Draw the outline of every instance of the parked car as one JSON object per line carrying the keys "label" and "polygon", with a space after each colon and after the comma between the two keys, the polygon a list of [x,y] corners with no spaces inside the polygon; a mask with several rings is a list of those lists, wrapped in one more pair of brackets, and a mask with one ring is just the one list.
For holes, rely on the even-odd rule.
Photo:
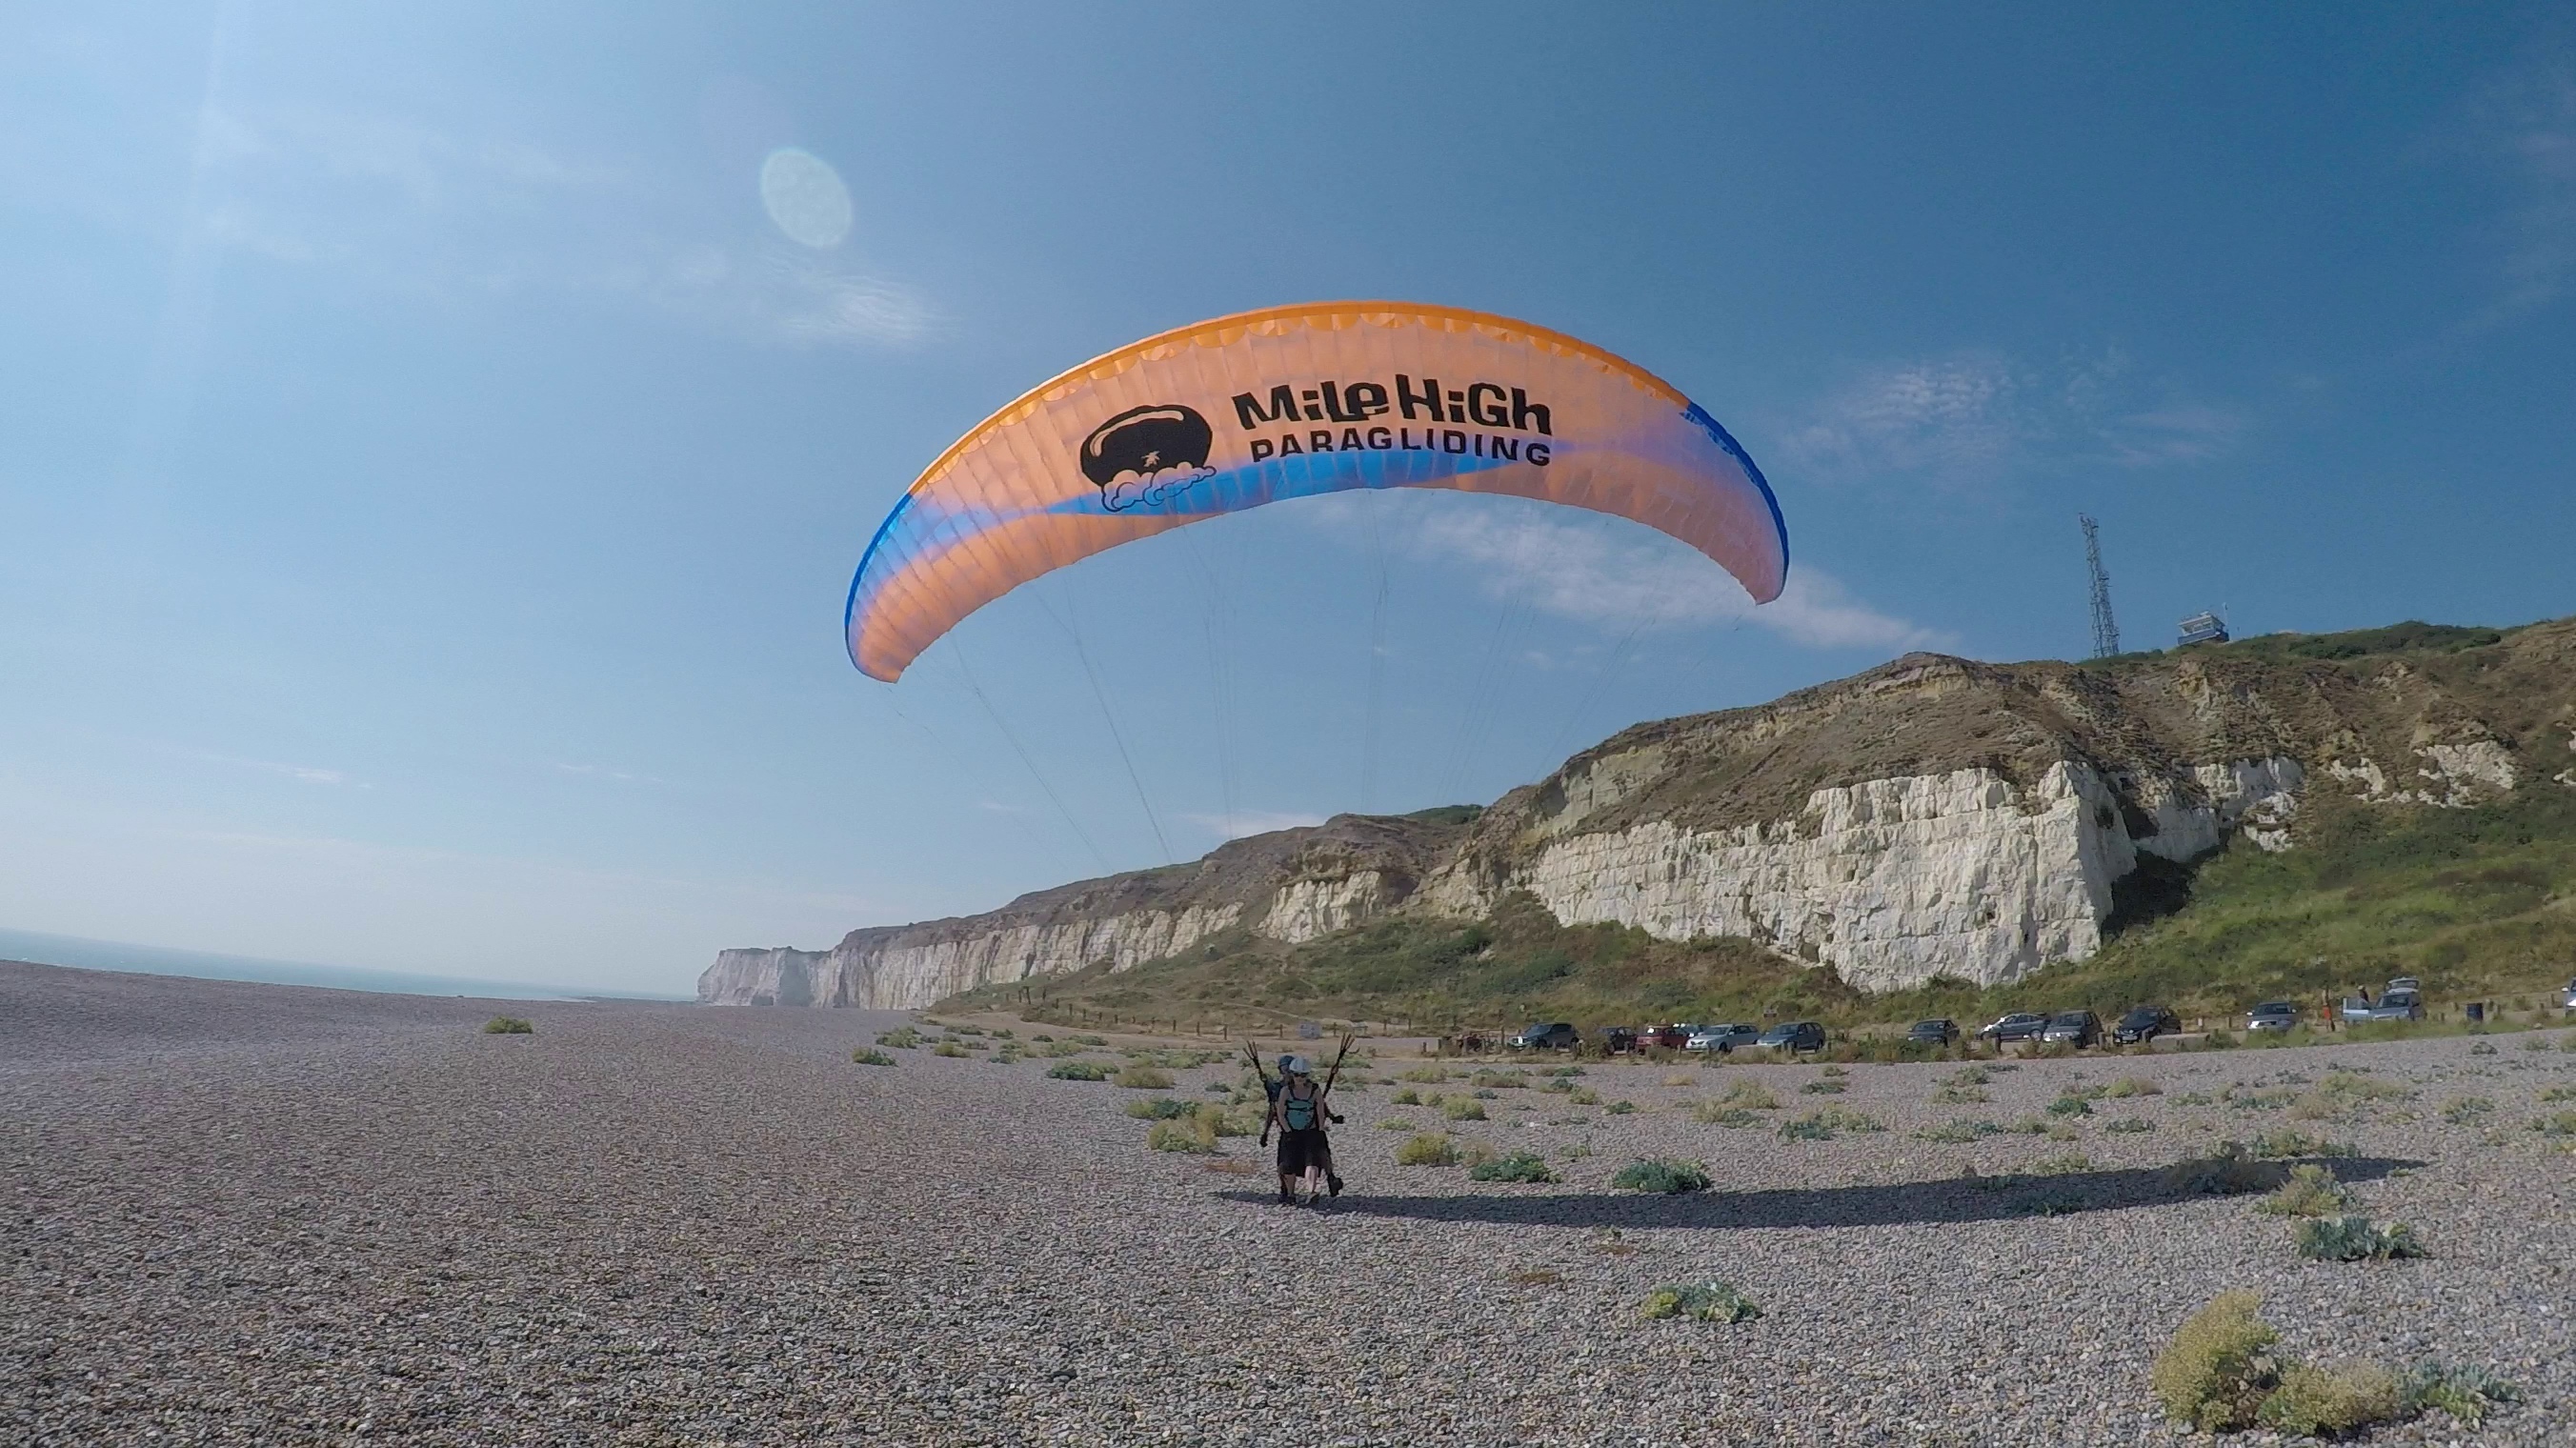
{"label": "parked car", "polygon": [[1778,1025],[1763,1032],[1755,1044],[1762,1048],[1792,1052],[1808,1052],[1821,1050],[1825,1044],[1825,1031],[1819,1022],[1797,1022]]}
{"label": "parked car", "polygon": [[2343,1021],[2356,1024],[2378,1022],[2422,1020],[2425,1014],[2420,993],[2409,989],[2387,990],[2375,1004],[2366,996],[2347,997],[2341,1004],[2340,1015]]}
{"label": "parked car", "polygon": [[2408,976],[2401,976],[2390,980],[2385,989],[2390,992],[2411,991],[2421,995],[2422,984],[2419,978]]}
{"label": "parked car", "polygon": [[2562,997],[2562,1010],[2576,1013],[2576,980],[2571,980]]}
{"label": "parked car", "polygon": [[1601,1029],[1599,1039],[1605,1052],[1609,1054],[1623,1054],[1637,1051],[1639,1043],[1638,1033],[1632,1028],[1625,1026],[1609,1026]]}
{"label": "parked car", "polygon": [[1519,1049],[1573,1050],[1580,1042],[1580,1037],[1574,1026],[1569,1023],[1534,1023],[1509,1039],[1508,1044]]}
{"label": "parked car", "polygon": [[2298,1024],[2298,1009],[2293,1003],[2282,1001],[2262,1002],[2246,1014],[2245,1029],[2249,1032],[2287,1033]]}
{"label": "parked car", "polygon": [[2103,1033],[2099,1017],[2090,1010],[2059,1012],[2049,1018],[2039,1038],[2046,1044],[2069,1044],[2083,1049],[2100,1043]]}
{"label": "parked car", "polygon": [[1646,1048],[1677,1051],[1685,1049],[1689,1037],[1698,1027],[1687,1023],[1670,1023],[1649,1028],[1638,1035],[1639,1044]]}
{"label": "parked car", "polygon": [[2037,1013],[2020,1012],[2005,1015],[1978,1032],[1979,1036],[1997,1044],[2038,1039],[2046,1027],[2049,1018]]}
{"label": "parked car", "polygon": [[2147,1043],[2159,1034],[2178,1034],[2182,1029],[2179,1017],[2173,1010],[2159,1006],[2139,1005],[2123,1016],[2113,1030],[2114,1043],[2125,1045]]}
{"label": "parked car", "polygon": [[1692,1033],[1685,1043],[1685,1049],[1691,1051],[1714,1051],[1724,1055],[1737,1048],[1757,1044],[1762,1034],[1758,1027],[1741,1023],[1717,1023],[1704,1026]]}
{"label": "parked car", "polygon": [[1906,1037],[1908,1043],[1946,1046],[1959,1039],[1960,1031],[1955,1021],[1947,1018],[1920,1020],[1911,1026]]}

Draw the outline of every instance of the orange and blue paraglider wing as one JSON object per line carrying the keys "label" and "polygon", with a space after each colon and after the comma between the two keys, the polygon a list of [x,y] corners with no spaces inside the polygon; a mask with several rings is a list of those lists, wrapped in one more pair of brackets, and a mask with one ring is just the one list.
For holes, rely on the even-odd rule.
{"label": "orange and blue paraglider wing", "polygon": [[921,475],[876,533],[853,581],[844,620],[850,656],[864,673],[889,682],[967,614],[1025,582],[1110,547],[1199,520],[1291,498],[1348,490],[1412,487],[1517,495],[1626,517],[1681,539],[1727,569],[1759,604],[1779,596],[1788,565],[1786,525],[1761,471],[1717,421],[1666,383],[1617,357],[1555,332],[1487,314],[1388,302],[1312,304],[1241,314],[1151,337],[1068,372],[1005,407],[954,444]]}

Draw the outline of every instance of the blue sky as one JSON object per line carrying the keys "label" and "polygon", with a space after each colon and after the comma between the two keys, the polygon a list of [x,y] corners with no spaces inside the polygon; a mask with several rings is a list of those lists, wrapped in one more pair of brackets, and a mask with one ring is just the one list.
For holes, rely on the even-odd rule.
{"label": "blue sky", "polygon": [[[2576,612],[2576,28],[2557,7],[1508,7],[348,5],[13,6],[0,31],[0,926],[335,964],[677,990],[724,944],[824,944],[851,927],[989,908],[1022,889],[1199,854],[1231,830],[1494,796],[1633,719],[1751,703],[1924,646],[1993,659],[2076,655],[2088,642],[2078,509],[2098,515],[2126,638],[2162,644],[2180,615],[2224,604],[2240,631],[2525,620]],[[1732,428],[1774,480],[1793,535],[1792,593],[1757,612],[1712,564],[1632,525],[1505,500],[1391,495],[1289,503],[1105,554],[987,608],[889,690],[842,657],[839,605],[866,537],[922,465],[995,406],[1071,364],[1152,331],[1255,305],[1379,296],[1480,307],[1578,334],[1667,376]],[[846,230],[827,182],[773,216],[762,164],[790,146],[826,162],[848,195]]]}

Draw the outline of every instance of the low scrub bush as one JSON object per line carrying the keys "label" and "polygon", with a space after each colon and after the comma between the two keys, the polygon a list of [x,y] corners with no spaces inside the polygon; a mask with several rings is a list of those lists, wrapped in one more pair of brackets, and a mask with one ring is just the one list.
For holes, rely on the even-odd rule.
{"label": "low scrub bush", "polygon": [[1479,1070],[1470,1079],[1470,1086],[1481,1091],[1489,1091],[1499,1089],[1526,1089],[1528,1083],[1520,1074],[1490,1070]]}
{"label": "low scrub bush", "polygon": [[2108,1133],[2119,1134],[2138,1134],[2151,1132],[2156,1129],[2156,1122],[2143,1118],[2132,1117],[2118,1119],[2108,1123],[2103,1129]]}
{"label": "low scrub bush", "polygon": [[1598,1093],[1588,1088],[1576,1088],[1568,1096],[1569,1105],[1590,1106],[1602,1104]]}
{"label": "low scrub bush", "polygon": [[483,1034],[533,1034],[533,1024],[526,1019],[506,1016],[495,1016],[482,1027]]}
{"label": "low scrub bush", "polygon": [[1174,1078],[1166,1071],[1150,1066],[1130,1064],[1117,1072],[1112,1081],[1115,1086],[1129,1089],[1168,1090],[1174,1085]]}
{"label": "low scrub bush", "polygon": [[2553,1103],[2576,1101],[2576,1086],[2555,1086],[2542,1090],[2537,1099],[2543,1103]]}
{"label": "low scrub bush", "polygon": [[1406,1119],[1393,1117],[1380,1120],[1375,1125],[1375,1129],[1395,1131],[1409,1131],[1414,1129],[1414,1123]]}
{"label": "low scrub bush", "polygon": [[1156,1098],[1149,1100],[1128,1101],[1124,1107],[1125,1113],[1131,1117],[1144,1120],[1155,1121],[1195,1117],[1200,1109],[1198,1104],[1171,1098]]}
{"label": "low scrub bush", "polygon": [[1738,1323],[1762,1316],[1759,1304],[1731,1285],[1720,1280],[1706,1283],[1662,1287],[1648,1295],[1641,1309],[1641,1316],[1651,1320],[1681,1319],[1701,1322]]}
{"label": "low scrub bush", "polygon": [[1205,1113],[1194,1113],[1185,1118],[1156,1121],[1148,1133],[1148,1147],[1155,1151],[1210,1155],[1217,1150],[1217,1121]]}
{"label": "low scrub bush", "polygon": [[1759,1125],[1763,1119],[1749,1109],[1710,1102],[1695,1103],[1692,1109],[1693,1119],[1701,1123],[1735,1129]]}
{"label": "low scrub bush", "polygon": [[2259,1317],[2260,1296],[2241,1290],[2224,1293],[2187,1318],[2151,1368],[2151,1385],[2170,1418],[2207,1432],[2252,1426],[2263,1401],[2280,1380],[2274,1352],[2279,1332]]}
{"label": "low scrub bush", "polygon": [[1420,1084],[1433,1084],[1447,1081],[1451,1075],[1447,1069],[1438,1065],[1422,1065],[1399,1073],[1397,1079]]}
{"label": "low scrub bush", "polygon": [[1108,1080],[1111,1074],[1110,1068],[1105,1063],[1082,1060],[1068,1060],[1050,1068],[1046,1074],[1049,1078],[1073,1081],[1098,1082]]}
{"label": "low scrub bush", "polygon": [[1868,1133],[1884,1131],[1883,1124],[1868,1116],[1845,1108],[1836,1106],[1821,1108],[1782,1124],[1779,1133],[1784,1140],[1829,1140],[1843,1133]]}
{"label": "low scrub bush", "polygon": [[2119,1099],[2158,1095],[2162,1094],[2162,1088],[2154,1079],[2139,1076],[2122,1077],[2100,1089],[2099,1095],[2106,1098]]}
{"label": "low scrub bush", "polygon": [[2021,1171],[2023,1175],[2043,1177],[2081,1174],[2093,1170],[2093,1164],[2087,1157],[2077,1153],[2067,1153],[2040,1158],[2030,1163]]}
{"label": "low scrub bush", "polygon": [[1775,1093],[1758,1081],[1750,1079],[1738,1079],[1731,1082],[1725,1092],[1718,1099],[1722,1104],[1754,1110],[1777,1110],[1781,1104]]}
{"label": "low scrub bush", "polygon": [[1404,1105],[1421,1105],[1426,1104],[1423,1097],[1410,1087],[1398,1089],[1389,1099],[1391,1104]]}
{"label": "low scrub bush", "polygon": [[2357,1149],[2353,1144],[2333,1142],[2295,1130],[2261,1133],[2254,1139],[2251,1150],[2257,1158],[2349,1157],[2357,1155]]}
{"label": "low scrub bush", "polygon": [[897,1064],[896,1059],[883,1051],[869,1047],[858,1047],[853,1049],[852,1058],[854,1063],[867,1065],[890,1066]]}
{"label": "low scrub bush", "polygon": [[1398,1149],[1396,1159],[1400,1166],[1447,1166],[1456,1164],[1458,1155],[1455,1145],[1446,1134],[1427,1133],[1414,1136]]}
{"label": "low scrub bush", "polygon": [[1954,1078],[1939,1085],[1929,1097],[1933,1104],[1974,1104],[1987,1102],[1991,1099],[1988,1092],[1976,1085],[1964,1082]]}
{"label": "low scrub bush", "polygon": [[2399,1416],[2403,1406],[2398,1378],[2386,1369],[2366,1362],[2321,1366],[2299,1363],[2284,1368],[2277,1387],[2257,1406],[2256,1421],[2262,1426],[2292,1434],[2311,1437],[2337,1437]]}
{"label": "low scrub bush", "polygon": [[2012,1123],[2007,1129],[2014,1134],[2024,1134],[2035,1135],[2049,1133],[2053,1124],[2045,1117],[2033,1115],[2020,1118]]}
{"label": "low scrub bush", "polygon": [[2576,1136],[2576,1112],[2562,1111],[2534,1119],[2530,1124],[2531,1129],[2542,1134],[2555,1137]]}
{"label": "low scrub bush", "polygon": [[970,1053],[964,1046],[952,1041],[941,1041],[932,1050],[932,1055],[949,1058],[966,1058]]}
{"label": "low scrub bush", "polygon": [[2339,1213],[2351,1204],[2350,1193],[2339,1182],[2329,1168],[2314,1164],[2302,1164],[2293,1168],[2287,1181],[2280,1188],[2255,1205],[2258,1211],[2271,1215],[2302,1218],[2319,1218]]}
{"label": "low scrub bush", "polygon": [[2049,1114],[2061,1117],[2085,1116],[2092,1114],[2092,1107],[2089,1100],[2082,1095],[2069,1093],[2051,1102],[2046,1109]]}
{"label": "low scrub bush", "polygon": [[1479,1121],[1487,1119],[1487,1113],[1482,1103],[1471,1098],[1453,1097],[1446,1100],[1441,1107],[1442,1115],[1450,1121]]}
{"label": "low scrub bush", "polygon": [[2004,1128],[1991,1121],[1960,1118],[1919,1130],[1916,1134],[1922,1140],[1946,1143],[1968,1143],[2003,1132]]}
{"label": "low scrub bush", "polygon": [[2279,1169],[2267,1167],[2252,1157],[2240,1143],[2224,1140],[2210,1156],[2182,1160],[2166,1170],[2164,1184],[2169,1192],[2184,1195],[2240,1195],[2269,1189],[2277,1183]]}
{"label": "low scrub bush", "polygon": [[1848,1088],[1848,1083],[1840,1079],[1821,1079],[1804,1083],[1800,1088],[1801,1094],[1828,1094],[1837,1095],[1845,1093]]}
{"label": "low scrub bush", "polygon": [[2410,1227],[2400,1222],[2382,1226],[2361,1215],[2306,1220],[2299,1224],[2296,1241],[2299,1255],[2313,1260],[2332,1261],[2390,1260],[2425,1256],[2423,1248]]}
{"label": "low scrub bush", "polygon": [[1529,1151],[1516,1151],[1476,1165],[1467,1173],[1473,1180],[1527,1183],[1545,1183],[1559,1180],[1539,1154]]}
{"label": "low scrub bush", "polygon": [[1712,1183],[1704,1168],[1695,1163],[1664,1159],[1635,1161],[1621,1168],[1611,1179],[1610,1186],[1619,1189],[1651,1193],[1674,1194],[1707,1190]]}
{"label": "low scrub bush", "polygon": [[912,1049],[920,1046],[922,1036],[913,1026],[904,1026],[877,1035],[875,1044],[880,1047],[899,1049]]}
{"label": "low scrub bush", "polygon": [[2442,1116],[2449,1123],[2465,1125],[2479,1121],[2495,1112],[2495,1103],[2489,1098],[2462,1096],[2450,1099],[2442,1106]]}
{"label": "low scrub bush", "polygon": [[1605,1108],[1605,1114],[1612,1115],[1619,1115],[1632,1114],[1638,1109],[1633,1102],[1624,1099],[1611,1102]]}

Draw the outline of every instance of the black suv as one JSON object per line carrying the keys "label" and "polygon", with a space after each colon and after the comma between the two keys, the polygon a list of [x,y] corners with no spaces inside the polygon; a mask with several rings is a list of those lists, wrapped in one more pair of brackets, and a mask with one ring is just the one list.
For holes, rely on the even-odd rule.
{"label": "black suv", "polygon": [[1564,1050],[1574,1049],[1579,1043],[1579,1035],[1573,1024],[1561,1023],[1535,1023],[1510,1038],[1510,1045],[1520,1048]]}
{"label": "black suv", "polygon": [[1912,1025],[1906,1037],[1908,1044],[1946,1046],[1959,1039],[1959,1029],[1954,1021],[1946,1018],[1921,1020]]}
{"label": "black suv", "polygon": [[2124,1015],[2113,1030],[2113,1040],[2120,1045],[2143,1044],[2162,1034],[2178,1034],[2181,1030],[2180,1018],[2173,1010],[2157,1006],[2139,1005]]}

